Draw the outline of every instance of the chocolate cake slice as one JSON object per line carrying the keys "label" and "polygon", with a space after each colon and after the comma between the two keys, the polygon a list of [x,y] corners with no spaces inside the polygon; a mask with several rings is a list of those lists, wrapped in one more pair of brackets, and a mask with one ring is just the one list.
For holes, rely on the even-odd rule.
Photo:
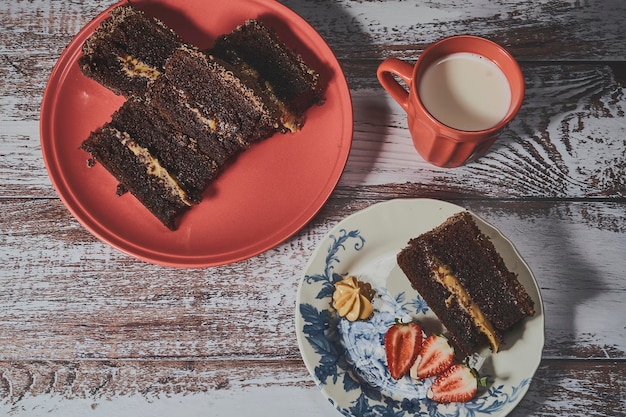
{"label": "chocolate cake slice", "polygon": [[[147,155],[143,157],[140,150],[128,135],[108,125],[104,125],[103,127],[94,131],[82,145],[81,148],[90,153],[95,160],[103,165],[119,182],[122,188],[129,191],[155,216],[167,227],[171,230],[177,229],[176,218],[190,208],[191,202],[184,201],[175,191],[176,187],[171,179],[166,179],[149,172],[146,163],[151,157]],[[154,171],[160,169],[155,166]]]}
{"label": "chocolate cake slice", "polygon": [[201,151],[196,140],[182,133],[160,116],[156,109],[137,99],[129,99],[113,115],[109,125],[129,135],[135,143],[147,150],[174,179],[188,200],[194,204],[200,203],[202,195],[210,183],[218,174],[221,167],[211,156]]}
{"label": "chocolate cake slice", "polygon": [[264,86],[280,105],[283,112],[280,123],[289,130],[295,131],[301,128],[304,121],[304,112],[314,104],[322,104],[324,99],[323,87],[318,73],[305,62],[301,56],[287,46],[283,40],[271,29],[258,20],[248,20],[230,33],[217,38],[213,46],[208,53],[229,62],[259,79],[259,83]]}
{"label": "chocolate cake slice", "polygon": [[82,49],[83,55],[79,58],[78,63],[83,73],[111,90],[116,94],[126,96],[143,96],[149,83],[155,80],[164,70],[163,65],[172,52],[183,44],[182,40],[177,34],[156,18],[148,16],[141,11],[129,6],[121,6],[113,9],[110,14],[84,43]]}
{"label": "chocolate cake slice", "polygon": [[201,201],[203,193],[220,168],[218,164],[207,155],[199,151],[197,144],[193,139],[179,132],[171,125],[157,115],[155,110],[140,100],[129,99],[112,115],[112,120],[94,132],[82,143],[81,148],[89,153],[95,161],[101,163],[119,182],[122,188],[129,191],[168,228],[174,231],[177,227],[177,218],[188,209]]}
{"label": "chocolate cake slice", "polygon": [[397,262],[409,280],[413,288],[417,290],[446,328],[457,347],[466,355],[470,355],[486,344],[496,353],[503,338],[503,333],[525,318],[534,315],[534,304],[515,274],[510,271],[488,237],[481,232],[469,212],[461,212],[450,217],[440,226],[409,241],[408,245],[397,255]]}
{"label": "chocolate cake slice", "polygon": [[236,68],[221,60],[205,54],[194,47],[182,46],[173,52],[165,65],[164,80],[160,80],[149,91],[148,96],[152,105],[159,109],[166,118],[176,125],[179,129],[205,145],[210,140],[218,139],[225,151],[235,153],[249,147],[251,143],[265,139],[280,130],[280,110],[257,86],[254,80],[250,80]]}
{"label": "chocolate cake slice", "polygon": [[186,94],[175,86],[165,77],[161,77],[150,86],[148,94],[148,99],[151,105],[158,109],[161,117],[167,120],[180,131],[191,137],[195,138],[201,151],[213,157],[220,166],[224,166],[231,158],[239,153],[249,145],[242,143],[237,136],[221,134],[217,129],[217,122],[215,118],[203,115],[199,109],[190,103]]}

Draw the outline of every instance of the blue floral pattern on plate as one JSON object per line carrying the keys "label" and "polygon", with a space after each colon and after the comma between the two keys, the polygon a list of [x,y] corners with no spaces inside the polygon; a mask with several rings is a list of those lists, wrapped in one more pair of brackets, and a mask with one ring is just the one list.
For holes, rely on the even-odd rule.
{"label": "blue floral pattern on plate", "polygon": [[425,394],[433,380],[413,382],[408,375],[398,381],[392,380],[386,365],[383,338],[386,331],[396,318],[410,320],[430,312],[428,306],[418,294],[409,298],[404,291],[393,296],[384,286],[373,287],[377,293],[374,303],[375,316],[366,321],[350,322],[339,317],[331,306],[334,283],[344,278],[345,274],[335,273],[335,268],[341,261],[344,251],[358,252],[366,248],[366,240],[359,230],[340,229],[337,235],[330,234],[327,239],[329,243],[322,271],[306,274],[302,285],[311,287],[316,299],[316,305],[300,301],[299,308],[303,337],[319,358],[315,366],[310,368],[318,385],[328,391],[342,391],[341,401],[329,393],[329,399],[343,415],[359,417],[466,417],[493,415],[502,416],[508,413],[521,399],[527,390],[532,377],[524,378],[514,386],[494,382],[490,377],[490,386],[469,403],[439,404],[428,399]]}

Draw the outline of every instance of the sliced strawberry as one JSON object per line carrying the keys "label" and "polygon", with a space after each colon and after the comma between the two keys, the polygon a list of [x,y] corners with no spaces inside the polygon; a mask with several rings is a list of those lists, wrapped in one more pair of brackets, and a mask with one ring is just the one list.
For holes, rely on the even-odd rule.
{"label": "sliced strawberry", "polygon": [[405,324],[397,321],[387,332],[384,339],[387,361],[391,376],[395,379],[400,379],[407,373],[419,354],[422,341],[422,332],[421,328],[418,324],[413,322]]}
{"label": "sliced strawberry", "polygon": [[427,392],[427,397],[439,403],[460,402],[465,402],[469,401],[475,396],[478,386],[478,376],[475,370],[463,364],[454,364],[437,377]]}
{"label": "sliced strawberry", "polygon": [[420,354],[421,356],[417,368],[417,377],[421,379],[431,377],[441,373],[452,365],[454,358],[454,349],[445,336],[436,334],[427,337],[422,346]]}

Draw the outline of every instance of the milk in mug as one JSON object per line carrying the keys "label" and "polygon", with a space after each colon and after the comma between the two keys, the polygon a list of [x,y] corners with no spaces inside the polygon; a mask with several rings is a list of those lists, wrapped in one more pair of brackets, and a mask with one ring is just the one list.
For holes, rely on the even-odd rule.
{"label": "milk in mug", "polygon": [[511,90],[507,78],[495,63],[483,56],[472,53],[461,52],[451,54],[436,61],[425,70],[419,83],[418,92],[420,99],[429,113],[440,122],[457,130],[470,131],[484,130],[493,127],[507,115],[511,101]]}

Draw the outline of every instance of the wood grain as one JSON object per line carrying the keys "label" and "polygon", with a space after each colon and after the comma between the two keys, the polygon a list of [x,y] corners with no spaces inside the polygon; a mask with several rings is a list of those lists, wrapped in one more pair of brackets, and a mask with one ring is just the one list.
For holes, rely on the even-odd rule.
{"label": "wood grain", "polygon": [[[259,257],[227,266],[205,270],[180,270],[149,265],[121,254],[95,239],[68,217],[59,202],[16,200],[4,205],[10,223],[4,223],[3,247],[8,249],[4,259],[15,266],[3,274],[1,284],[6,291],[0,295],[0,338],[3,342],[5,358],[15,360],[30,358],[45,359],[199,357],[207,358],[256,357],[298,358],[292,319],[297,285],[308,258],[330,226],[356,210],[369,206],[373,201],[354,198],[344,200],[333,198],[316,219],[295,237]],[[626,334],[621,321],[595,320],[597,305],[616,312],[622,311],[622,296],[625,289],[622,264],[605,264],[604,259],[619,259],[625,247],[623,223],[614,221],[626,217],[626,208],[622,203],[483,201],[451,200],[491,222],[512,240],[535,274],[544,298],[546,313],[546,356],[624,359]],[[44,219],[48,226],[37,227],[28,218]],[[120,265],[116,270],[110,270],[111,265]]]}
{"label": "wood grain", "polygon": [[[373,185],[408,182],[426,185],[438,192],[494,198],[529,197],[533,198],[624,197],[626,193],[626,150],[623,139],[626,135],[626,98],[612,68],[605,64],[576,64],[560,65],[528,64],[523,66],[527,87],[525,100],[519,115],[479,163],[452,170],[437,168],[425,163],[415,152],[406,125],[406,115],[399,105],[371,85],[367,88],[352,90],[355,113],[355,126],[352,151],[340,184],[347,186]],[[37,121],[6,121],[0,147],[0,153],[9,157],[0,159],[0,172],[5,180],[0,185],[0,196],[54,197],[41,156]],[[370,66],[370,73],[375,73],[375,66]]]}
{"label": "wood grain", "polygon": [[619,0],[596,1],[553,1],[547,0],[528,2],[484,1],[469,1],[413,2],[400,0],[336,1],[311,1],[287,0],[283,2],[306,18],[321,34],[325,36],[340,58],[361,58],[370,59],[374,56],[391,54],[406,59],[414,59],[429,44],[444,37],[460,34],[477,34],[491,39],[512,50],[515,57],[520,60],[544,61],[567,60],[593,61],[598,60],[623,60],[626,50],[622,28],[626,5]]}
{"label": "wood grain", "polygon": [[[205,411],[205,398],[220,398],[227,391],[241,391],[244,398],[263,392],[287,391],[300,401],[306,393],[321,397],[302,364],[297,361],[264,362],[230,361],[214,363],[202,361],[101,361],[55,362],[33,361],[26,364],[0,363],[1,376],[0,395],[6,403],[13,404],[11,414],[16,414],[22,402],[30,405],[32,397],[42,397],[56,405],[59,397],[85,404],[85,412],[107,407],[116,409],[115,404],[124,404],[131,397],[135,405],[166,404],[173,399],[196,412]],[[596,362],[584,366],[575,361],[544,361],[540,366],[526,396],[510,415],[514,417],[562,415],[573,416],[594,416],[605,415],[591,410],[611,410],[613,416],[623,416],[623,406],[626,390],[623,372],[614,362]],[[330,403],[315,401],[302,415],[330,415],[333,409]],[[253,413],[264,405],[258,403],[246,404],[235,400],[226,401],[243,413]],[[288,404],[281,404],[283,409],[290,409]],[[565,397],[572,400],[567,402],[560,401]],[[158,412],[154,415],[168,415]]]}
{"label": "wood grain", "polygon": [[[39,131],[39,109],[49,73],[72,36],[114,0],[65,1],[11,0],[0,5],[0,275],[0,414],[11,416],[201,416],[261,415],[314,417],[334,415],[333,408],[319,392],[300,358],[293,319],[297,287],[309,257],[329,229],[348,215],[376,203],[395,198],[438,198],[466,207],[500,229],[512,241],[535,274],[544,301],[546,340],[541,364],[526,396],[510,416],[626,416],[626,350],[624,256],[626,249],[626,39],[622,25],[626,18],[626,3],[620,0],[506,2],[502,0],[412,2],[401,0],[286,0],[282,2],[305,18],[326,39],[340,61],[350,85],[355,119],[352,150],[340,183],[318,215],[296,235],[259,256],[232,264],[208,269],[176,269],[150,265],[123,254],[98,240],[81,226],[59,200],[49,180],[41,154]],[[521,112],[485,157],[454,170],[434,168],[421,160],[412,146],[404,112],[381,88],[374,73],[381,60],[393,56],[413,62],[427,45],[442,37],[463,33],[482,35],[505,45],[520,62],[526,82],[526,95]]]}

